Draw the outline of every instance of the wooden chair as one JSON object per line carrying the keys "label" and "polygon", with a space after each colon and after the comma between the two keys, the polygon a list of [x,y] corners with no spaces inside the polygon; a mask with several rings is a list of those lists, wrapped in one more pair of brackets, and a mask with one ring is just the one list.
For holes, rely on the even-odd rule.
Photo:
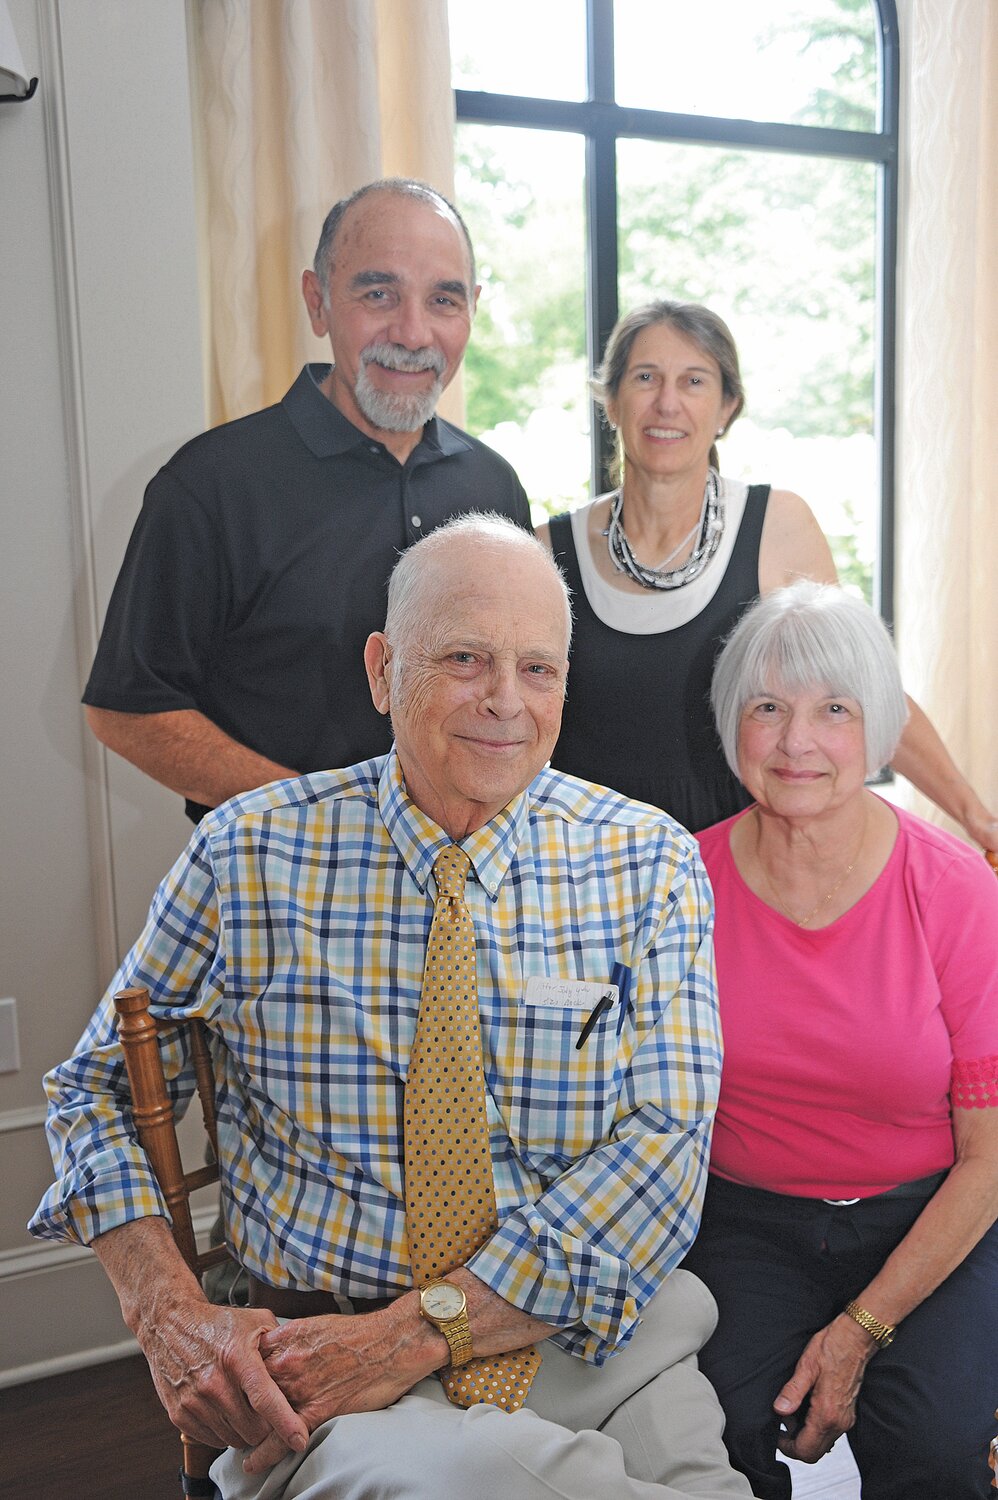
{"label": "wooden chair", "polygon": [[[200,1281],[206,1269],[230,1259],[226,1246],[217,1246],[202,1252],[197,1248],[190,1206],[190,1196],[195,1190],[218,1182],[216,1118],[212,1061],[205,1028],[197,1018],[182,1023],[157,1021],[149,1012],[150,995],[144,987],[123,990],[114,996],[118,1033],[123,1050],[132,1096],[132,1112],[138,1140],[145,1152],[165,1198],[171,1218],[173,1237],[185,1261]],[[173,1108],[167,1091],[158,1042],[159,1033],[186,1031],[191,1051],[205,1131],[212,1148],[212,1164],[185,1172],[180,1154]],[[181,1435],[183,1455],[181,1481],[183,1496],[211,1498],[218,1493],[207,1473],[220,1451]]]}

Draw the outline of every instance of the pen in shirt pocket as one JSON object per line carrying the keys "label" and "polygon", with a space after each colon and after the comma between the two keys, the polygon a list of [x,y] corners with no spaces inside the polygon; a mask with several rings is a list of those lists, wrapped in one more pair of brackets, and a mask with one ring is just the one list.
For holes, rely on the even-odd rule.
{"label": "pen in shirt pocket", "polygon": [[621,1032],[629,1001],[631,971],[627,966],[619,962],[615,962],[612,969],[609,983],[611,987],[606,993],[602,995],[583,1025],[576,1043],[576,1051],[581,1049],[602,1016],[614,1002],[614,987],[617,992],[618,1013],[617,1036]]}

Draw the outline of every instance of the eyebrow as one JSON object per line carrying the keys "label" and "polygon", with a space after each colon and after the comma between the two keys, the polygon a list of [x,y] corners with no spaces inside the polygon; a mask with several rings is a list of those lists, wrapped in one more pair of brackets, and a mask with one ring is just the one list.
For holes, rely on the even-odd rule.
{"label": "eyebrow", "polygon": [[400,279],[396,274],[374,270],[367,270],[356,273],[351,280],[351,287],[360,288],[370,286],[393,285],[399,284]]}
{"label": "eyebrow", "polygon": [[[711,375],[715,375],[716,371],[707,366],[701,366],[694,364],[682,368],[685,373],[693,372]],[[629,368],[631,371],[642,370],[653,370],[661,367],[654,361],[637,362]]]}
{"label": "eyebrow", "polygon": [[[401,286],[402,278],[396,274],[372,269],[358,272],[351,278],[351,287],[358,290],[366,287],[381,286]],[[468,285],[460,280],[449,280],[443,279],[434,284],[433,290],[461,298],[467,303],[470,299]]]}
{"label": "eyebrow", "polygon": [[[455,651],[467,651],[490,655],[496,654],[494,644],[482,639],[466,639],[442,641],[438,648],[440,654],[445,655]],[[563,665],[566,657],[558,651],[539,647],[530,647],[517,653],[517,660],[539,660],[555,665]]]}

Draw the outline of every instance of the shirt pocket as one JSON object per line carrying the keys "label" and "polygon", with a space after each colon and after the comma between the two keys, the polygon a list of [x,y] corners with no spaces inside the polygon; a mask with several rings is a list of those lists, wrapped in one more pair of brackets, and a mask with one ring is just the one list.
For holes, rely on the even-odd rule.
{"label": "shirt pocket", "polygon": [[590,1013],[589,1009],[519,1004],[516,1017],[512,1082],[504,1111],[514,1149],[526,1165],[540,1171],[564,1167],[606,1139],[612,1122],[619,1088],[617,1023],[618,1006],[610,1006],[598,1019],[580,1049],[576,1044]]}

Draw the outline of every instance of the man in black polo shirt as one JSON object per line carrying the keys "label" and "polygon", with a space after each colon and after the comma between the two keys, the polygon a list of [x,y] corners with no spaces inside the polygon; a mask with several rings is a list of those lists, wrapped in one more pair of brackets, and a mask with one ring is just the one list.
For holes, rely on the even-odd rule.
{"label": "man in black polo shirt", "polygon": [[89,723],[99,740],[184,797],[192,819],[237,793],[287,775],[353,764],[390,748],[390,727],[373,709],[363,667],[363,643],[384,617],[386,582],[399,552],[457,512],[496,511],[530,528],[528,500],[512,468],[490,449],[433,415],[439,395],[461,365],[479,292],[467,228],[448,200],[422,184],[393,178],[369,185],[333,207],[323,226],[313,270],[303,272],[302,290],[314,333],[331,341],[333,365],[307,365],[280,404],[208,432],[183,447],[151,481],[116,584],[84,699]]}

